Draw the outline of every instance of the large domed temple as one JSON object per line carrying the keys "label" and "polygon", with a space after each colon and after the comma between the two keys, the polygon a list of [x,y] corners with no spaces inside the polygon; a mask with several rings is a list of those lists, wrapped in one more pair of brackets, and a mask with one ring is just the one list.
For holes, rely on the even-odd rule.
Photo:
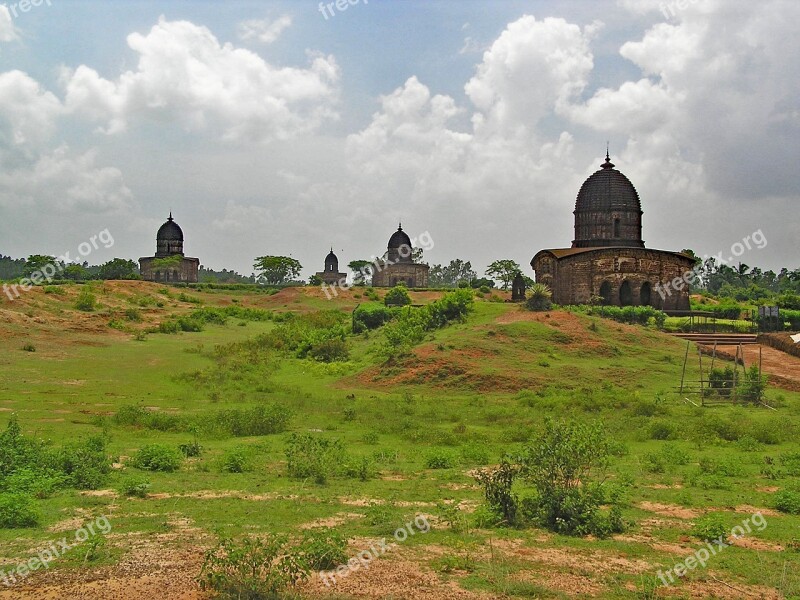
{"label": "large domed temple", "polygon": [[386,258],[382,260],[376,260],[373,266],[372,284],[376,287],[391,287],[403,282],[408,288],[424,288],[428,286],[429,265],[413,262],[413,249],[411,240],[400,225],[397,231],[393,233],[388,242]]}
{"label": "large domed temple", "polygon": [[169,219],[159,228],[156,238],[156,253],[154,257],[144,257],[139,259],[141,277],[146,281],[194,283],[198,282],[199,259],[184,256],[184,235],[182,229],[174,220],[170,211]]}
{"label": "large domed temple", "polygon": [[682,253],[647,249],[642,238],[642,210],[638,192],[626,176],[614,168],[607,152],[605,164],[584,182],[578,194],[575,209],[575,236],[570,248],[540,250],[531,261],[537,282],[546,284],[552,289],[554,303],[563,305],[587,304],[599,297],[604,304],[621,306],[632,305],[649,305],[666,310],[685,310],[689,308],[688,285],[681,289],[669,288],[669,293],[658,293],[662,286],[694,268],[694,259]]}

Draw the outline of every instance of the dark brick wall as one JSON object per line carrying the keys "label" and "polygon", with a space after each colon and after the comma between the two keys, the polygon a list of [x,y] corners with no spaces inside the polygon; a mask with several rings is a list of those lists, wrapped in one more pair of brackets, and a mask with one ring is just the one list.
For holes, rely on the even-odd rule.
{"label": "dark brick wall", "polygon": [[[608,283],[608,302],[613,305],[622,305],[621,293],[625,281],[630,292],[630,303],[634,305],[648,304],[666,310],[685,310],[689,308],[689,291],[687,285],[678,291],[671,283],[676,277],[681,277],[694,266],[692,260],[671,253],[648,249],[626,248],[592,250],[558,259],[546,252],[537,255],[533,265],[537,281],[547,284],[553,290],[553,301],[558,304],[588,304],[592,296],[600,296],[604,282]],[[670,285],[663,298],[658,289],[659,283],[663,288],[668,281]],[[649,284],[650,302],[643,302],[642,291],[646,293]]]}

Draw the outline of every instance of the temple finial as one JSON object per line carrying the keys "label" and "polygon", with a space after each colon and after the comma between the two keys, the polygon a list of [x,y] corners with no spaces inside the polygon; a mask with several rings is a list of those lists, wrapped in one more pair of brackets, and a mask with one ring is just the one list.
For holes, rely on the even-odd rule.
{"label": "temple finial", "polygon": [[173,221],[173,218],[171,210],[170,211],[168,221]]}
{"label": "temple finial", "polygon": [[609,162],[610,162],[609,147],[609,143],[607,140],[607,144],[606,161]]}
{"label": "temple finial", "polygon": [[402,224],[403,223],[399,222],[398,230],[402,230]]}

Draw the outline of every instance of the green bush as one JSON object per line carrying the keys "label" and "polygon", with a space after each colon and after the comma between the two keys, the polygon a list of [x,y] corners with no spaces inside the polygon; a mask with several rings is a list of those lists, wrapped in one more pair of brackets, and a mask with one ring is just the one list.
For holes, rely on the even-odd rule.
{"label": "green bush", "polygon": [[[545,423],[544,431],[529,444],[520,458],[521,472],[524,478],[535,486],[537,494],[526,510],[527,516],[550,530],[569,535],[585,535],[590,533],[600,536],[623,530],[619,510],[613,498],[609,502],[603,483],[603,475],[610,459],[608,442],[599,423],[592,425],[579,422],[561,423],[548,419]],[[600,514],[599,509],[602,504],[611,504],[613,510],[607,515]]]}
{"label": "green bush", "polygon": [[346,563],[348,559],[346,538],[334,530],[326,528],[316,528],[304,531],[299,547],[304,562],[307,567],[314,570],[331,570]]}
{"label": "green bush", "polygon": [[112,465],[106,450],[106,441],[102,436],[94,435],[85,440],[68,444],[57,450],[53,454],[53,463],[56,469],[65,475],[69,486],[78,489],[97,489],[106,483]]}
{"label": "green bush", "polygon": [[397,285],[385,293],[384,302],[385,306],[406,306],[411,304],[411,299],[408,293],[407,288],[403,285]]}
{"label": "green bush", "polygon": [[552,309],[552,292],[547,285],[540,283],[536,283],[529,288],[529,295],[525,303],[526,309],[533,311],[546,311]]}
{"label": "green bush", "polygon": [[91,312],[95,310],[97,306],[97,301],[95,296],[88,287],[83,287],[79,294],[74,306],[78,310],[86,312]]}
{"label": "green bush", "polygon": [[790,514],[800,515],[800,492],[785,489],[776,492],[774,499],[774,505],[777,510]]}
{"label": "green bush", "polygon": [[672,440],[677,439],[678,435],[677,427],[673,422],[664,420],[658,420],[652,422],[649,428],[649,438],[655,440]]}
{"label": "green bush", "polygon": [[425,458],[425,467],[429,469],[448,469],[456,467],[456,458],[452,453],[444,450],[432,450]]}
{"label": "green bush", "polygon": [[310,357],[318,361],[328,363],[340,361],[347,361],[349,358],[349,349],[346,341],[341,339],[325,339],[313,345],[309,352]]}
{"label": "green bush", "polygon": [[236,541],[226,538],[206,553],[198,580],[201,590],[211,592],[223,598],[247,600],[274,599],[287,597],[285,592],[307,577],[309,569],[298,550],[290,547],[286,537],[266,534],[260,538],[245,537]]}
{"label": "green bush", "polygon": [[379,328],[392,319],[395,313],[391,308],[375,303],[367,303],[358,306],[353,313],[353,333],[357,334],[365,331]]}
{"label": "green bush", "polygon": [[222,458],[222,463],[221,467],[223,471],[230,473],[242,473],[253,470],[251,454],[248,448],[240,446],[226,450]]}
{"label": "green bush", "polygon": [[132,458],[131,463],[134,467],[145,470],[164,472],[173,472],[179,469],[183,461],[183,457],[179,451],[175,448],[161,444],[148,444],[139,449]]}
{"label": "green bush", "polygon": [[729,530],[724,521],[719,515],[709,515],[698,519],[692,529],[692,534],[702,541],[711,542],[718,539],[726,541]]}
{"label": "green bush", "polygon": [[269,405],[262,405],[247,409],[234,409],[220,411],[214,416],[209,426],[215,429],[221,430],[235,437],[259,436],[280,433],[286,430],[292,415],[292,411],[284,405],[276,403]]}
{"label": "green bush", "polygon": [[0,493],[0,529],[26,528],[38,525],[40,517],[35,501],[29,496],[17,493]]}
{"label": "green bush", "polygon": [[132,322],[141,322],[142,318],[141,311],[136,308],[129,308],[125,310],[125,315],[126,319]]}
{"label": "green bush", "polygon": [[140,476],[132,476],[123,480],[119,485],[118,490],[122,495],[141,498],[145,498],[152,484],[148,479]]}
{"label": "green bush", "polygon": [[346,456],[341,440],[321,438],[310,434],[303,434],[293,433],[287,441],[285,452],[287,459],[287,470],[290,477],[301,479],[312,479],[319,484],[325,484],[329,478],[337,474],[346,462]]}

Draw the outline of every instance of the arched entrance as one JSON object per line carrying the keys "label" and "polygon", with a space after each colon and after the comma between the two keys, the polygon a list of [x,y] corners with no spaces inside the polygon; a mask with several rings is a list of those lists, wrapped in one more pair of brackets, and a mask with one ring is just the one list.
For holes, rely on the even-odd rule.
{"label": "arched entrance", "polygon": [[620,306],[631,306],[633,303],[633,296],[631,286],[629,281],[625,280],[620,287]]}
{"label": "arched entrance", "polygon": [[611,300],[612,290],[610,282],[604,281],[600,287],[600,295],[602,299],[602,305],[609,305],[612,303]]}
{"label": "arched entrance", "polygon": [[651,306],[652,294],[652,290],[650,282],[644,282],[640,289],[640,304],[644,306]]}

